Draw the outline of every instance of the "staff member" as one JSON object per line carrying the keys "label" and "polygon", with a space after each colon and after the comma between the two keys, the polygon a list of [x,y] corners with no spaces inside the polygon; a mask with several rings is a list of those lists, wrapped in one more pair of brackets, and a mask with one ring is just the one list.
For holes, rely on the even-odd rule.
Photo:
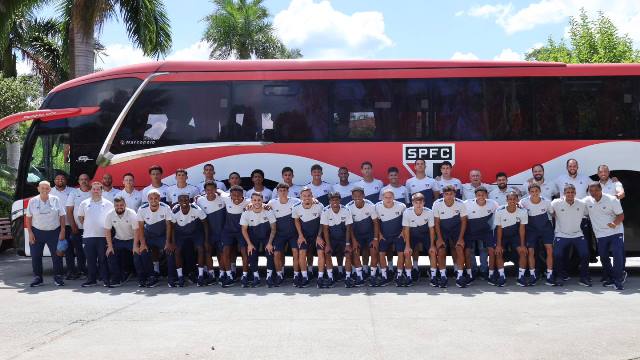
{"label": "staff member", "polygon": [[54,269],[54,283],[58,286],[64,286],[62,258],[56,252],[59,240],[61,243],[65,238],[65,207],[57,197],[49,194],[51,187],[49,181],[41,181],[38,186],[39,195],[29,200],[26,211],[26,225],[29,235],[29,241],[34,279],[30,286],[34,287],[42,285],[43,281],[43,271],[42,258],[45,243],[50,251]]}
{"label": "staff member", "polygon": [[[134,243],[138,244],[136,239],[138,226],[136,212],[126,206],[126,202],[123,196],[119,195],[114,198],[114,209],[107,213],[104,226],[107,246],[106,252],[108,268],[111,275],[110,283],[111,287],[117,287],[128,280],[132,271],[133,257],[134,252],[139,253],[138,249],[133,247]],[[112,229],[115,229],[115,239],[112,235]]]}

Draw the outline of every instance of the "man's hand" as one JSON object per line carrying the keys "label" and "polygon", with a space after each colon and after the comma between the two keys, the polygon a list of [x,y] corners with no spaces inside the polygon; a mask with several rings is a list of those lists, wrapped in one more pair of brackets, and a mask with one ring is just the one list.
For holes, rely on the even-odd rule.
{"label": "man's hand", "polygon": [[501,256],[503,255],[503,251],[504,251],[502,246],[496,246],[495,250],[495,254]]}
{"label": "man's hand", "polygon": [[172,242],[168,242],[165,244],[164,251],[169,254],[173,254],[174,253],[176,249],[176,245]]}
{"label": "man's hand", "polygon": [[306,243],[306,239],[304,237],[300,236],[298,239],[297,244],[298,242],[298,247],[300,248],[302,244],[305,244]]}
{"label": "man's hand", "polygon": [[618,226],[615,223],[611,222],[607,224],[608,227],[612,229],[614,229]]}
{"label": "man's hand", "polygon": [[459,247],[460,247],[464,248],[465,244],[464,240],[463,238],[459,238],[456,243],[456,246]]}
{"label": "man's hand", "polygon": [[137,254],[140,254],[145,251],[148,251],[148,248],[146,244],[141,244],[139,248],[139,253]]}
{"label": "man's hand", "polygon": [[105,254],[107,257],[113,255],[114,253],[114,251],[113,246],[108,246],[106,250]]}
{"label": "man's hand", "polygon": [[247,251],[248,255],[252,255],[253,252],[256,251],[256,250],[253,244],[247,244]]}
{"label": "man's hand", "polygon": [[273,244],[269,243],[265,246],[265,250],[270,254],[273,254],[274,250]]}
{"label": "man's hand", "polygon": [[371,243],[370,247],[375,251],[373,252],[378,252],[379,246],[379,241],[381,240],[374,239]]}
{"label": "man's hand", "polygon": [[436,239],[435,245],[437,249],[445,248],[445,245],[444,240],[440,239],[438,239],[437,241]]}
{"label": "man's hand", "polygon": [[325,242],[321,237],[317,237],[316,240],[316,244],[317,248],[322,249],[326,248],[325,247]]}
{"label": "man's hand", "polygon": [[33,232],[29,232],[29,244],[34,245],[36,243],[36,239],[34,234]]}
{"label": "man's hand", "polygon": [[404,256],[409,257],[412,255],[412,250],[409,244],[406,244],[405,247],[404,252]]}

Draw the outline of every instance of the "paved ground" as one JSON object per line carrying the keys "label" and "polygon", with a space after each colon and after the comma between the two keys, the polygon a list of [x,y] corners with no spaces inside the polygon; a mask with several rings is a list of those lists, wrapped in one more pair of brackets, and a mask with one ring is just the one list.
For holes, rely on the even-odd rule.
{"label": "paved ground", "polygon": [[0,318],[0,359],[102,359],[172,359],[181,358],[204,359],[431,359],[489,358],[548,359],[628,359],[640,357],[640,259],[630,259],[631,273],[624,292],[620,293],[597,286],[590,288],[579,287],[574,281],[564,287],[547,287],[519,288],[512,283],[501,289],[482,284],[466,289],[433,289],[423,283],[412,288],[343,289],[296,289],[290,286],[274,289],[223,289],[219,287],[172,289],[167,288],[139,289],[132,282],[119,289],[81,289],[76,281],[61,289],[53,286],[49,275],[46,280],[47,285],[36,289],[25,287],[31,279],[30,260],[3,253],[0,257],[0,301],[4,310]]}

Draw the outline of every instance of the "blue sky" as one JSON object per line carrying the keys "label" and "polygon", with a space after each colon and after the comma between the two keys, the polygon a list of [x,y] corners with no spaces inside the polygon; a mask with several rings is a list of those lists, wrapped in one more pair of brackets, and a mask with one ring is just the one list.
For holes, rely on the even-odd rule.
{"label": "blue sky", "polygon": [[[640,37],[640,6],[640,0],[589,0],[473,1],[451,0],[443,1],[391,0],[265,0],[281,39],[289,46],[301,48],[305,58],[318,59],[368,58],[373,59],[476,59],[520,60],[528,50],[541,45],[550,34],[557,39],[565,35],[569,16],[577,14],[580,7],[585,7],[592,15],[601,10],[611,17],[621,30],[635,38],[637,47]],[[165,0],[172,27],[173,49],[168,59],[185,59],[204,60],[208,55],[207,44],[200,41],[206,24],[201,20],[214,9],[213,4],[207,0]],[[100,69],[150,60],[130,45],[120,19],[114,19],[105,25],[99,38],[106,45],[108,56],[96,65]],[[52,7],[41,10],[42,15],[54,15]]]}

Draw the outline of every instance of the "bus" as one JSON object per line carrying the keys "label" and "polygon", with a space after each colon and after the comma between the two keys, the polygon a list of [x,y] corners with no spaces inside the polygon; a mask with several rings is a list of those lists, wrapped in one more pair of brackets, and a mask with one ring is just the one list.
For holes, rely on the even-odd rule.
{"label": "bus", "polygon": [[577,158],[581,172],[594,178],[599,164],[607,164],[626,189],[625,208],[626,255],[640,254],[640,157],[639,127],[640,121],[640,64],[575,64],[528,62],[388,60],[327,61],[287,60],[261,60],[257,61],[164,61],[121,67],[84,76],[59,85],[46,96],[40,110],[13,115],[0,120],[0,129],[22,121],[33,121],[23,145],[12,212],[13,231],[20,253],[29,255],[22,221],[27,200],[36,194],[37,183],[61,171],[69,175],[71,185],[76,185],[79,174],[86,173],[98,181],[108,172],[117,186],[124,173],[133,172],[139,189],[148,184],[147,169],[152,165],[163,166],[165,183],[172,185],[177,168],[187,168],[190,182],[196,184],[203,180],[203,164],[214,163],[217,180],[225,180],[231,171],[239,172],[248,189],[251,170],[261,168],[270,187],[279,182],[283,165],[295,169],[294,183],[303,185],[310,181],[310,165],[321,164],[326,182],[337,182],[338,167],[345,166],[350,170],[350,182],[361,179],[360,162],[373,161],[375,178],[386,179],[386,171],[391,165],[400,168],[403,181],[412,176],[414,160],[425,159],[430,177],[439,175],[439,164],[446,160],[454,164],[454,175],[466,183],[470,169],[480,169],[489,183],[497,172],[506,171],[512,184],[524,184],[530,177],[531,164],[544,163],[547,182],[564,173],[567,158]]}

